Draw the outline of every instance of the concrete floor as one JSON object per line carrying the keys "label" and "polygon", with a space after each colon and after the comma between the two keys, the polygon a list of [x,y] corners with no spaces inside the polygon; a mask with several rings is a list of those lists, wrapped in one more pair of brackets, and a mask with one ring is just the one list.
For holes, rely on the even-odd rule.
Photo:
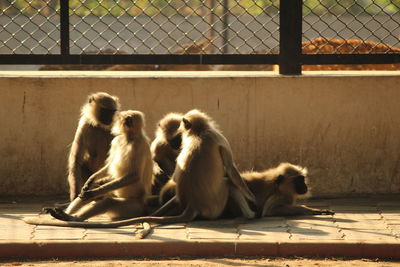
{"label": "concrete floor", "polygon": [[[305,202],[308,206],[332,209],[337,213],[331,216],[277,217],[273,217],[251,220],[240,218],[232,220],[201,221],[158,227],[144,240],[135,240],[136,227],[132,226],[115,229],[87,229],[26,225],[21,219],[26,216],[35,216],[39,214],[42,207],[51,204],[55,200],[23,200],[19,201],[5,200],[0,201],[0,258],[17,258],[21,259],[36,258],[105,257],[137,256],[142,257],[181,256],[252,256],[256,255],[271,256],[287,256],[291,255],[310,256],[340,256],[400,259],[400,196],[370,197],[370,198],[309,200]],[[94,220],[107,220],[103,215]]]}

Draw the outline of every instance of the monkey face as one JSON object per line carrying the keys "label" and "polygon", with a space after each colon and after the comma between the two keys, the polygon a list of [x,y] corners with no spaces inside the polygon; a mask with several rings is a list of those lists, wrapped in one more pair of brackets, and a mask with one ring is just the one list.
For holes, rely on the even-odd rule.
{"label": "monkey face", "polygon": [[184,118],[182,120],[184,128],[184,129],[189,130],[192,128],[192,125],[189,120],[188,120]]}
{"label": "monkey face", "polygon": [[144,114],[138,111],[134,111],[130,110],[131,111],[124,111],[120,112],[120,116],[116,128],[119,128],[120,133],[125,132],[135,132],[141,130],[144,126]]}
{"label": "monkey face", "polygon": [[293,181],[296,193],[300,195],[307,193],[308,189],[306,184],[305,181],[305,177],[301,175],[293,178]]}
{"label": "monkey face", "polygon": [[123,119],[123,125],[126,129],[130,131],[134,131],[140,128],[142,128],[142,120],[139,116],[131,115],[132,116],[128,116],[124,118]]}
{"label": "monkey face", "polygon": [[302,195],[307,193],[308,192],[308,188],[305,182],[305,178],[303,175],[291,176],[287,176],[281,175],[277,178],[276,183],[278,184],[280,192],[291,195]]}
{"label": "monkey face", "polygon": [[114,115],[116,111],[115,109],[109,109],[102,107],[100,107],[98,111],[98,119],[101,123],[105,125],[109,125],[112,123]]}
{"label": "monkey face", "polygon": [[172,138],[173,139],[168,140],[169,145],[175,150],[179,150],[181,146],[182,141],[182,137],[181,133],[179,133]]}
{"label": "monkey face", "polygon": [[123,125],[129,128],[131,128],[133,125],[133,121],[132,117],[126,117],[124,120]]}

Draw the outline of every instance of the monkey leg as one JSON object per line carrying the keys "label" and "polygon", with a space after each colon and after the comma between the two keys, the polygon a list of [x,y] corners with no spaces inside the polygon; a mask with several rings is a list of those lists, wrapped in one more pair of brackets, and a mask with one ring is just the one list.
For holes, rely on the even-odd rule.
{"label": "monkey leg", "polygon": [[54,205],[56,208],[63,209],[63,210],[67,208],[71,202],[68,202],[64,203],[55,203]]}
{"label": "monkey leg", "polygon": [[177,196],[173,196],[173,197],[157,210],[152,213],[151,216],[161,216],[179,214],[183,212],[183,211],[179,203],[177,202],[176,197]]}
{"label": "monkey leg", "polygon": [[131,199],[121,198],[106,198],[102,199],[96,200],[82,207],[79,211],[77,211],[74,217],[76,221],[83,221],[95,216],[100,215],[105,213],[113,220],[119,220],[129,218],[137,217],[143,215],[144,209],[144,205],[143,201],[135,198]]}
{"label": "monkey leg", "polygon": [[248,219],[251,219],[255,218],[256,215],[254,211],[252,211],[247,201],[242,192],[233,185],[229,185],[229,192],[232,199],[238,206],[242,213],[244,217]]}
{"label": "monkey leg", "polygon": [[159,196],[157,195],[150,195],[146,197],[146,204],[151,206],[155,206],[159,205]]}
{"label": "monkey leg", "polygon": [[79,221],[79,219],[74,216],[68,214],[63,211],[63,210],[56,207],[57,208],[47,208],[44,210],[45,212],[50,214],[53,217],[59,220],[66,221]]}
{"label": "monkey leg", "polygon": [[[145,208],[145,205],[142,199],[134,198],[128,198],[130,199],[123,198],[119,198],[113,197],[115,198],[108,198],[95,202],[98,206],[102,206],[108,216],[113,220],[121,220],[129,218],[135,218],[133,217],[143,216]],[[100,211],[100,207],[98,208]]]}
{"label": "monkey leg", "polygon": [[82,198],[78,197],[71,202],[65,210],[65,213],[71,215],[75,213],[84,206],[91,202],[93,200],[83,200]]}

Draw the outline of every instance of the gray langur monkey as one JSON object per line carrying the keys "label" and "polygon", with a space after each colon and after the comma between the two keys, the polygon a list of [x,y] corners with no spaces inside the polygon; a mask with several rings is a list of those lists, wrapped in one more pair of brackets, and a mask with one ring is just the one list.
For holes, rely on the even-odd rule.
{"label": "gray langur monkey", "polygon": [[110,152],[105,166],[89,178],[78,197],[72,201],[65,211],[58,208],[48,208],[46,211],[56,218],[61,220],[70,221],[83,221],[97,215],[105,213],[113,220],[125,219],[143,215],[144,211],[146,198],[150,195],[151,187],[153,176],[153,163],[151,157],[149,140],[144,131],[144,115],[138,111],[124,111],[119,113],[118,118],[113,128],[113,132],[116,136],[112,142]]}
{"label": "gray langur monkey", "polygon": [[83,185],[90,176],[104,166],[113,136],[111,131],[114,115],[119,110],[120,106],[118,98],[103,92],[98,92],[88,96],[88,101],[82,108],[79,122],[71,148],[68,160],[68,178],[70,197],[71,202],[77,197]]}
{"label": "gray langur monkey", "polygon": [[303,206],[296,205],[296,199],[306,197],[309,190],[307,185],[308,177],[307,178],[308,173],[307,169],[299,166],[288,163],[281,163],[275,168],[268,169],[261,172],[255,172],[253,171],[240,173],[241,175],[256,198],[257,215],[260,217],[269,216],[284,216],[307,215],[323,215],[321,214],[331,215],[335,213],[330,210],[325,210],[312,208],[302,205]]}
{"label": "gray langur monkey", "polygon": [[153,160],[158,167],[155,172],[155,176],[153,188],[153,194],[158,195],[161,189],[168,181],[170,177],[173,173],[175,169],[176,161],[180,151],[182,140],[181,134],[179,130],[180,124],[184,115],[180,113],[168,113],[158,122],[157,129],[155,134],[155,138],[151,144],[151,149]]}
{"label": "gray langur monkey", "polygon": [[229,196],[235,201],[245,218],[254,218],[255,214],[248,205],[247,200],[255,202],[255,198],[240,175],[234,163],[231,149],[227,140],[218,129],[213,120],[206,114],[198,110],[192,110],[185,114],[181,122],[182,138],[182,146],[172,178],[176,183],[176,195],[153,215],[166,215],[171,208],[179,204],[183,211],[180,215],[159,217],[153,216],[141,217],[119,221],[103,223],[41,220],[24,219],[27,223],[73,227],[117,227],[145,222],[161,224],[167,224],[191,221],[197,217],[208,219],[216,219],[223,213]]}

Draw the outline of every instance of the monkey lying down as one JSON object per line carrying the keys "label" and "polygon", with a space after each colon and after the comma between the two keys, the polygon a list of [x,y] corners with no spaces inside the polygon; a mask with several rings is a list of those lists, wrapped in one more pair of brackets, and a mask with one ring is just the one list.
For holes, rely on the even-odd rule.
{"label": "monkey lying down", "polygon": [[[171,178],[175,184],[175,195],[162,207],[153,214],[161,217],[149,216],[104,223],[71,221],[69,217],[58,214],[56,216],[66,221],[58,221],[39,218],[25,218],[26,223],[33,224],[73,227],[100,228],[118,227],[145,222],[160,224],[187,222],[199,217],[206,219],[213,219],[220,218],[225,212],[252,219],[257,215],[250,209],[248,201],[255,204],[258,216],[329,214],[334,214],[329,210],[321,210],[295,205],[296,199],[307,192],[306,177],[307,173],[306,169],[288,163],[284,163],[275,168],[260,172],[250,172],[242,174],[243,178],[239,174],[233,162],[232,153],[226,139],[219,131],[212,120],[205,114],[197,110],[193,110],[184,115],[181,125],[182,135],[182,150],[177,159],[177,166]],[[181,214],[176,216],[166,216],[171,207],[181,206]]]}
{"label": "monkey lying down", "polygon": [[[296,205],[296,199],[306,197],[308,192],[307,179],[308,181],[307,173],[308,175],[307,169],[299,166],[288,163],[280,163],[278,167],[265,170],[261,172],[242,172],[241,175],[244,179],[247,185],[256,197],[256,211],[257,217],[274,216],[289,216],[312,215],[333,215],[334,211],[328,210],[311,208],[303,205],[301,206]],[[235,206],[229,205],[226,212],[232,216],[238,216]]]}
{"label": "monkey lying down", "polygon": [[[308,172],[306,168],[288,163],[280,163],[277,167],[268,169],[261,172],[249,171],[240,173],[240,174],[255,197],[256,201],[252,208],[256,211],[256,217],[277,216],[290,216],[313,215],[333,215],[334,211],[328,210],[311,208],[303,205],[300,206],[296,205],[296,200],[300,198],[304,198],[308,196],[309,189],[307,184],[308,180]],[[175,195],[176,186],[175,181],[171,180],[162,188],[159,199],[161,203],[165,203]],[[232,218],[242,216],[235,203],[229,202],[224,212],[224,217]]]}

